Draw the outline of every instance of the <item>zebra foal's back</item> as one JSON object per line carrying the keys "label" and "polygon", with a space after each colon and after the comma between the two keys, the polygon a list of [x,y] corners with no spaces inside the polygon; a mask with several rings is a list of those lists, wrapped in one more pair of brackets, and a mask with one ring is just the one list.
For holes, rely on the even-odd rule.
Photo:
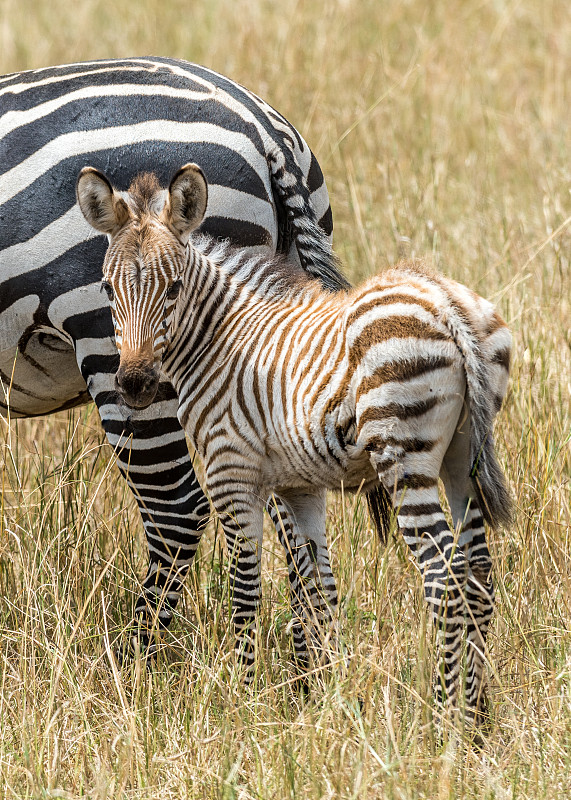
{"label": "zebra foal's back", "polygon": [[[327,555],[322,487],[380,487],[392,497],[401,533],[414,554],[423,575],[425,597],[439,631],[442,659],[436,690],[449,706],[464,703],[469,714],[478,717],[484,712],[482,681],[486,635],[493,608],[491,561],[485,540],[484,517],[493,525],[510,520],[510,498],[494,449],[491,428],[506,388],[510,354],[510,333],[491,305],[466,288],[413,262],[385,272],[352,293],[332,296],[306,280],[283,293],[278,263],[205,240],[188,239],[203,217],[207,196],[206,181],[197,165],[187,165],[177,172],[165,194],[154,188],[143,195],[137,185],[123,200],[98,172],[84,169],[78,184],[78,198],[86,219],[111,237],[104,265],[104,279],[115,295],[112,307],[123,381],[129,375],[129,398],[147,402],[147,376],[162,367],[181,397],[180,418],[203,459],[208,491],[222,522],[233,559],[234,617],[247,660],[252,660],[254,618],[258,602],[263,506],[268,492],[278,492],[292,541],[308,551],[306,578],[314,590],[295,599],[299,623],[307,629],[309,642],[320,641],[320,625],[329,626],[336,597]],[[451,531],[439,499],[438,480],[443,479],[455,528]],[[467,642],[464,696],[461,700],[463,641]]]}

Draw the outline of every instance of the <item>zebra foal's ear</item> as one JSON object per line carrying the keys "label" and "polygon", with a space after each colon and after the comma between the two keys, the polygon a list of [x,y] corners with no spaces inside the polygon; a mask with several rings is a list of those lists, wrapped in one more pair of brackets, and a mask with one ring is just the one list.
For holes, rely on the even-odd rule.
{"label": "zebra foal's ear", "polygon": [[84,167],[79,174],[76,186],[77,201],[86,220],[97,230],[112,236],[129,220],[129,213],[127,205],[114,189],[105,175],[92,167]]}
{"label": "zebra foal's ear", "polygon": [[168,192],[168,198],[162,214],[163,220],[183,244],[187,243],[190,233],[200,225],[205,215],[208,198],[208,190],[205,177],[201,169],[196,164],[190,163],[180,168],[171,181]]}

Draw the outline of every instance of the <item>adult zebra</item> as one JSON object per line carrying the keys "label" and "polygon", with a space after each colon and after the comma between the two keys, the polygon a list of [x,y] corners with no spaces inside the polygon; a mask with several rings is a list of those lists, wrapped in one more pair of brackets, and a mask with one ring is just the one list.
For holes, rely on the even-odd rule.
{"label": "adult zebra", "polygon": [[180,592],[180,583],[199,543],[201,522],[210,509],[195,478],[184,435],[177,418],[177,397],[169,383],[162,382],[156,402],[146,411],[129,410],[116,403],[115,378],[118,362],[107,299],[100,293],[101,267],[107,245],[106,236],[94,236],[75,202],[75,182],[80,168],[89,163],[105,171],[117,187],[126,190],[136,173],[150,169],[166,181],[180,164],[192,160],[201,162],[212,189],[203,231],[255,250],[286,253],[292,273],[304,268],[332,289],[347,285],[335,266],[330,247],[332,223],[328,194],[319,165],[299,133],[264,101],[225,77],[197,65],[165,58],[139,58],[64,65],[0,77],[0,407],[15,417],[43,415],[95,400],[109,443],[118,450],[118,464],[134,492],[143,519],[150,557],[144,590],[135,607],[136,618],[142,621],[143,639],[155,619],[168,626]]}

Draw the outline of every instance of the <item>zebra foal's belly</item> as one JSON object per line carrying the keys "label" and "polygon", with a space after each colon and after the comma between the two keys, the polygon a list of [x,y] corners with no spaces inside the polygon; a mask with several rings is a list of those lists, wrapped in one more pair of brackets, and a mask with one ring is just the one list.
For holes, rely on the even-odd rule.
{"label": "zebra foal's belly", "polygon": [[336,492],[343,488],[349,491],[366,491],[379,482],[370,460],[369,453],[354,446],[349,446],[344,450],[336,453],[337,458],[330,453],[326,454],[315,450],[308,452],[308,448],[297,448],[295,453],[286,451],[280,447],[270,450],[262,466],[264,482],[270,490],[279,493],[280,490],[293,489],[325,488]]}

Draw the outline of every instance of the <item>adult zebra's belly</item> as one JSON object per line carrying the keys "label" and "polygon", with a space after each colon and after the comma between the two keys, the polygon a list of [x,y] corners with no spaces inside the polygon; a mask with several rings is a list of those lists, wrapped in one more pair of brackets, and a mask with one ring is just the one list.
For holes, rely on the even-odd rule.
{"label": "adult zebra's belly", "polygon": [[25,303],[32,298],[24,298],[0,314],[0,411],[6,414],[9,408],[11,417],[20,417],[44,415],[88,402],[90,397],[78,367],[74,349],[57,331],[44,328],[35,330],[24,324],[30,310]]}

